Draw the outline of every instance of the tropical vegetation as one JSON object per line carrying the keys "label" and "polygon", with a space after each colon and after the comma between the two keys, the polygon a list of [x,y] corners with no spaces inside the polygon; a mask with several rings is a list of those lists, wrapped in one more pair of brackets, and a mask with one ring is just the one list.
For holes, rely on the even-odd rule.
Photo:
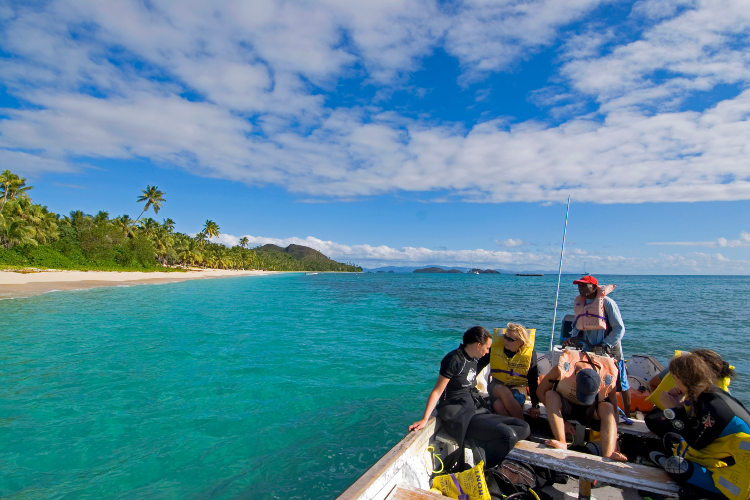
{"label": "tropical vegetation", "polygon": [[146,204],[135,221],[127,214],[115,217],[104,211],[91,215],[76,210],[65,216],[55,214],[42,205],[32,202],[26,180],[6,169],[0,175],[0,266],[15,268],[35,267],[40,268],[102,270],[151,270],[180,269],[191,267],[229,269],[254,269],[300,271],[361,271],[361,267],[336,262],[309,248],[291,245],[285,249],[272,245],[248,249],[249,239],[245,237],[241,238],[238,245],[231,247],[209,241],[220,235],[220,227],[214,220],[206,220],[202,230],[194,236],[174,231],[175,222],[167,217],[161,223],[150,217],[144,217],[150,208],[156,216],[166,200],[165,193],[148,184],[136,201]]}

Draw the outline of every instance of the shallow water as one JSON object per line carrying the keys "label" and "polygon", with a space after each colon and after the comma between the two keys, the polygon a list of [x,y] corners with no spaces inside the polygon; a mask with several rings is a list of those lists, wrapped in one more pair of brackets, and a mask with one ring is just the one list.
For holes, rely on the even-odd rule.
{"label": "shallow water", "polygon": [[[549,344],[557,276],[519,277],[509,275],[289,274],[53,293],[26,299],[0,301],[4,325],[0,338],[0,496],[14,498],[132,497],[155,498],[328,498],[335,497],[404,435],[407,425],[420,417],[443,354],[457,346],[462,332],[471,325],[501,326],[512,320],[537,328],[537,349],[544,350]],[[731,392],[745,403],[750,402],[750,347],[748,343],[750,277],[601,276],[600,281],[619,285],[612,296],[619,304],[627,328],[624,346],[626,353],[650,353],[665,363],[675,349],[713,348],[738,368]],[[570,308],[577,289],[563,276],[558,321]]]}

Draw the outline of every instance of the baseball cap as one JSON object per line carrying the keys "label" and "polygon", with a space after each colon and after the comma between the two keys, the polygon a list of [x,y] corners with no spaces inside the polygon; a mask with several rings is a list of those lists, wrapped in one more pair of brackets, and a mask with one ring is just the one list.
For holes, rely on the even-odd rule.
{"label": "baseball cap", "polygon": [[577,280],[574,281],[573,284],[592,284],[596,286],[598,286],[598,280],[594,277],[590,275],[586,275]]}
{"label": "baseball cap", "polygon": [[576,397],[581,404],[585,405],[589,405],[593,404],[600,387],[600,378],[597,372],[594,369],[588,368],[578,372],[576,376]]}

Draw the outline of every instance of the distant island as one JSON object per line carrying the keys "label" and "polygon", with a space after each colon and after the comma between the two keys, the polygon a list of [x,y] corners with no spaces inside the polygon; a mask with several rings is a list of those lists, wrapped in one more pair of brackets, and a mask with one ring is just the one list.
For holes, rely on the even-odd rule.
{"label": "distant island", "polygon": [[164,203],[166,193],[151,185],[146,186],[137,202],[145,204],[137,218],[133,219],[127,214],[112,218],[106,210],[90,215],[78,210],[64,216],[51,212],[45,206],[32,202],[25,179],[5,169],[0,174],[0,268],[13,269],[39,269],[121,271],[181,271],[189,269],[254,270],[285,271],[334,271],[361,272],[362,268],[356,265],[337,262],[311,248],[293,244],[284,248],[274,245],[265,245],[250,249],[248,237],[240,238],[237,245],[231,247],[208,241],[220,235],[219,225],[213,220],[206,220],[202,230],[193,236],[174,231],[175,222],[167,217],[161,222],[145,216],[150,209],[157,214]]}
{"label": "distant island", "polygon": [[[430,267],[415,269],[411,272],[416,273],[440,273],[459,274],[463,274],[463,271],[454,268],[448,269],[443,268],[435,266]],[[499,271],[491,269],[483,269],[473,268],[465,272],[468,274],[500,274]]]}
{"label": "distant island", "polygon": [[426,267],[428,268],[415,269],[412,273],[441,273],[458,274],[462,274],[462,271],[455,269],[445,269],[438,267]]}

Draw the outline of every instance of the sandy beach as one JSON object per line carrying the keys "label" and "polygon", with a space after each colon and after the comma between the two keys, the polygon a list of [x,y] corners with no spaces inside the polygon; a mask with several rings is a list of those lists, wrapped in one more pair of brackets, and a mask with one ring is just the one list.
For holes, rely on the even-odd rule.
{"label": "sandy beach", "polygon": [[182,272],[124,272],[51,270],[28,272],[0,271],[0,299],[26,297],[56,291],[83,289],[99,287],[126,285],[157,284],[189,280],[246,276],[256,276],[274,274],[274,271],[245,271],[209,269],[205,270],[193,270]]}

